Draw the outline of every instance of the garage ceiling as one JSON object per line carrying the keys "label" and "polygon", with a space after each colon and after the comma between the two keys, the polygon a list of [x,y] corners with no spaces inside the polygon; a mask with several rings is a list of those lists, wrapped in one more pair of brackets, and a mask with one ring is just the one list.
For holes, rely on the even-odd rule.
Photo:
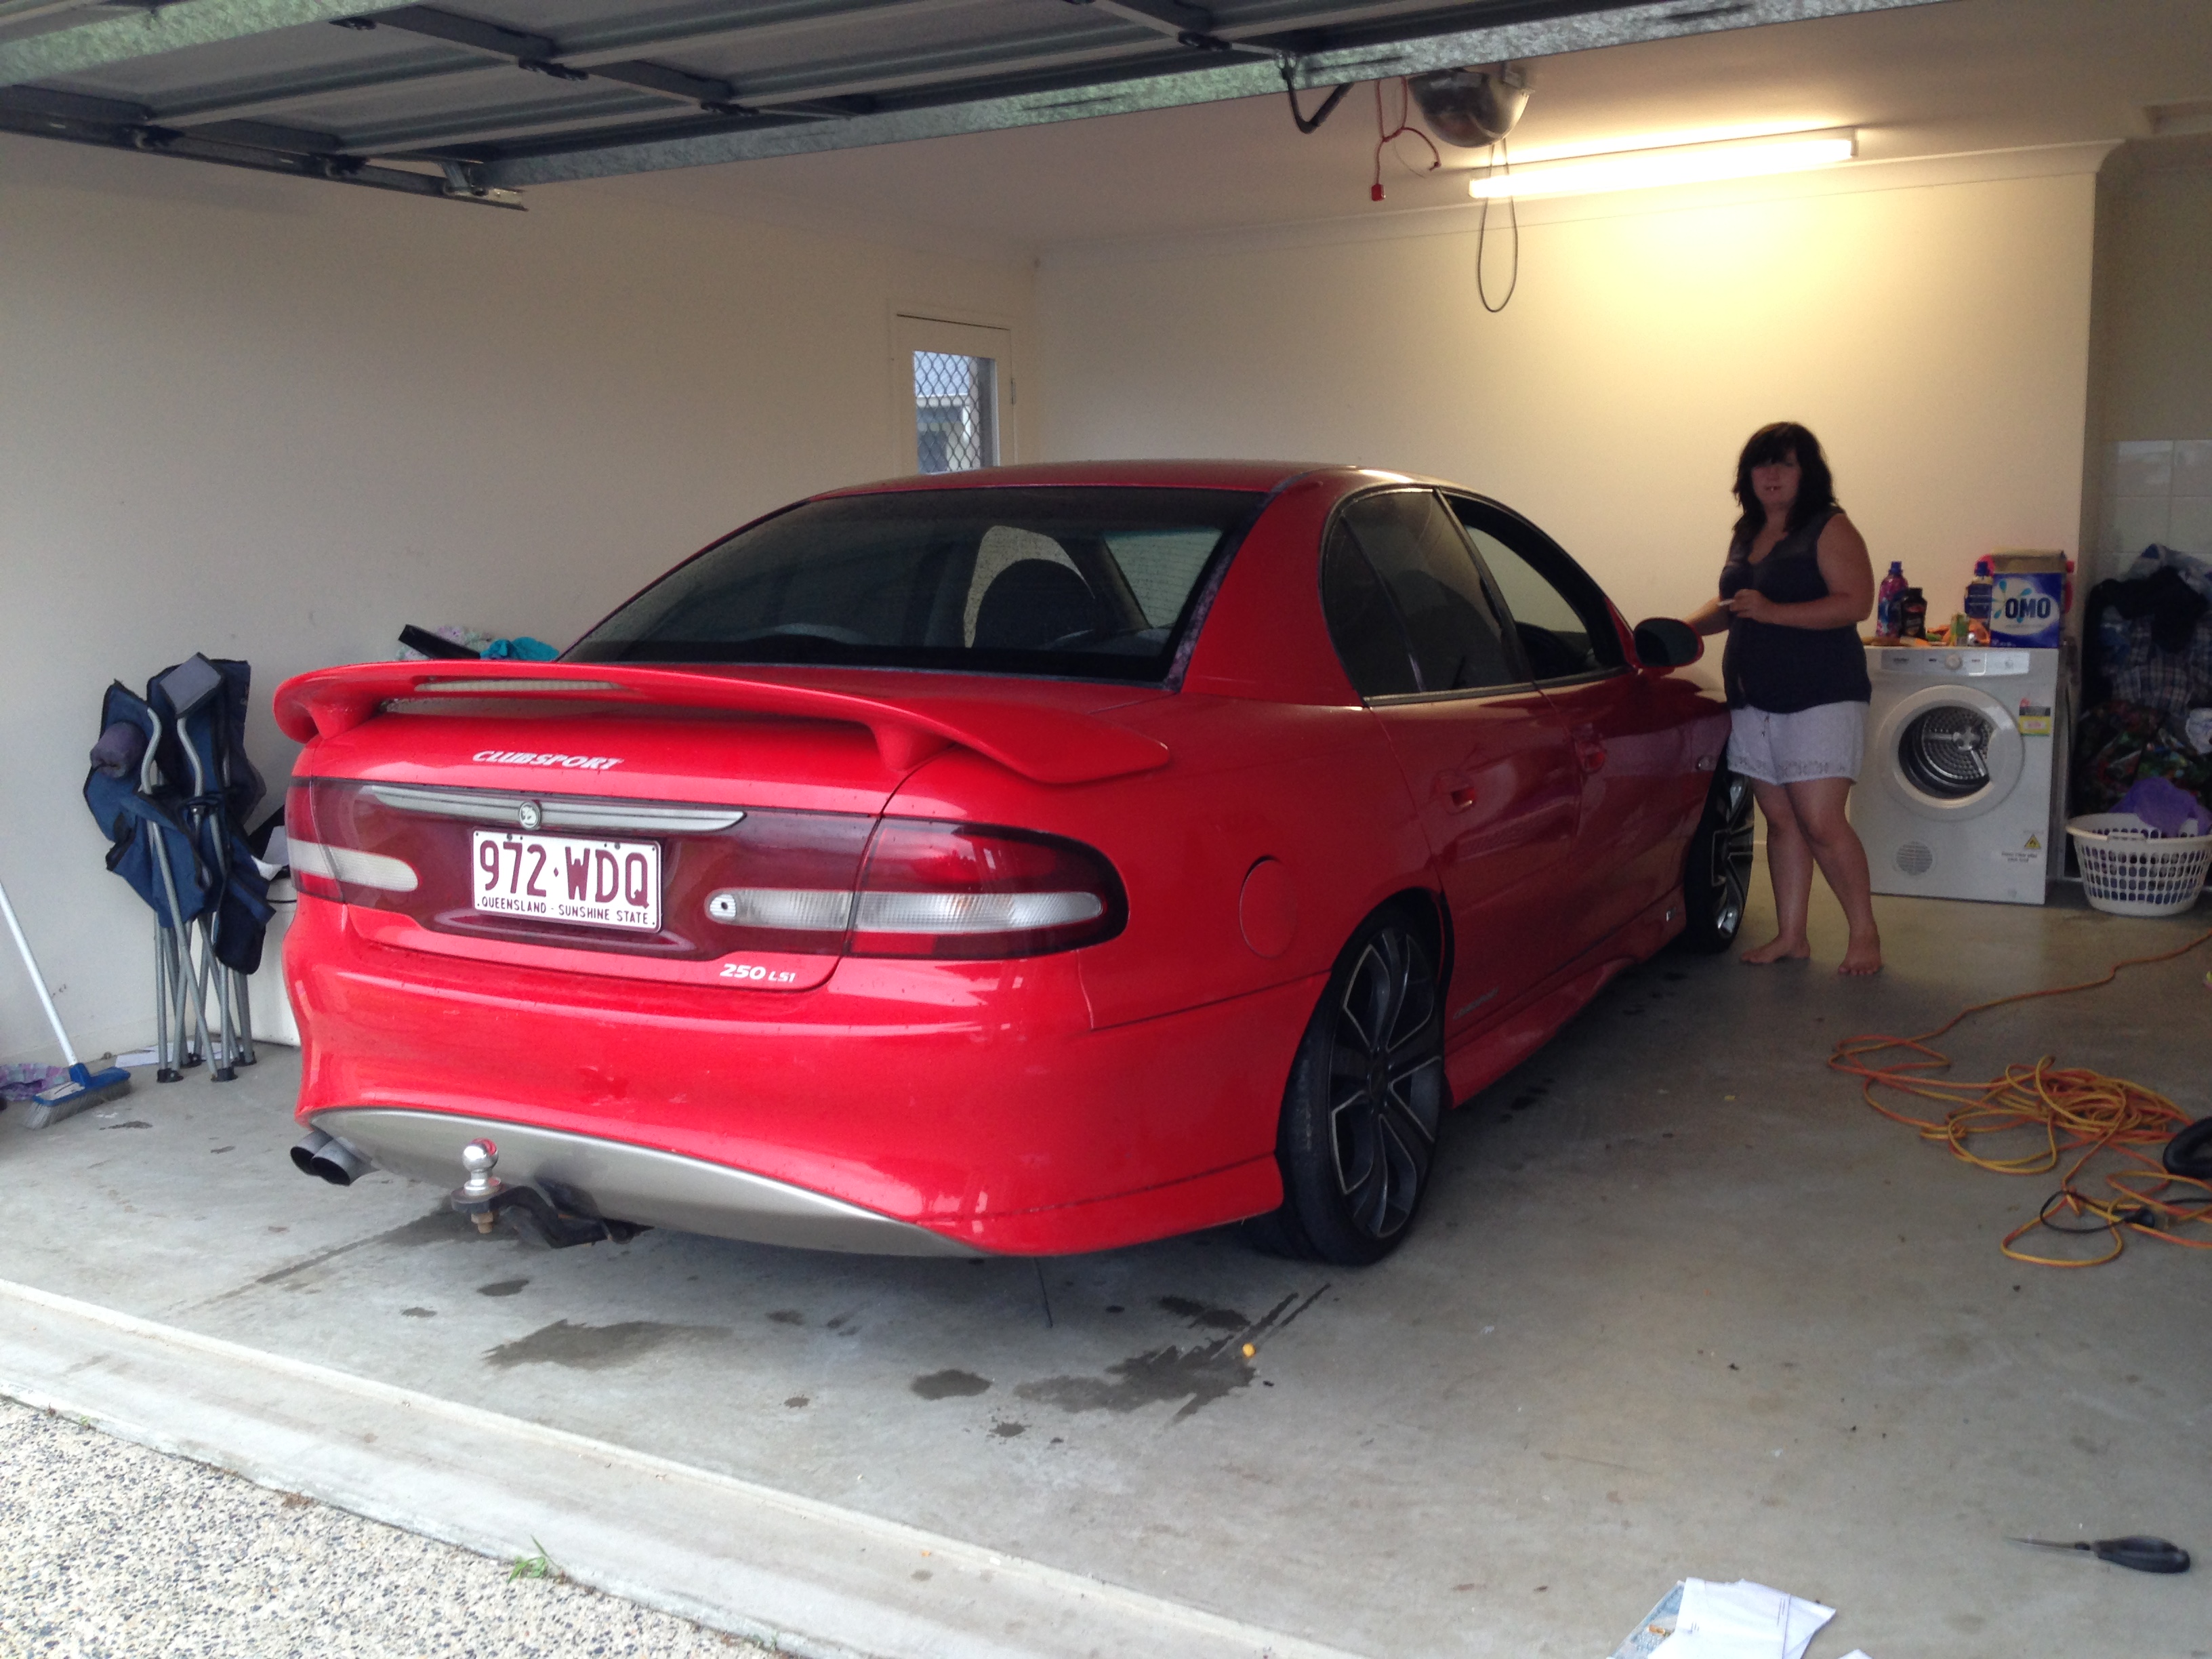
{"label": "garage ceiling", "polygon": [[[1916,176],[1905,164],[1922,158],[1980,156],[1961,167],[2080,168],[2083,156],[2068,147],[2134,140],[2127,163],[2212,155],[2212,7],[2199,0],[1948,0],[1948,3],[1635,43],[1552,57],[1528,65],[1534,94],[1513,143],[1531,149],[1603,149],[1644,135],[1735,127],[1855,127],[1861,159],[1832,170],[1867,183]],[[604,179],[532,196],[544,209],[572,191],[846,237],[859,233],[903,246],[1011,258],[1077,256],[1086,244],[1123,250],[1149,240],[1289,227],[1324,239],[1473,228],[1466,173],[1485,154],[1444,148],[1443,170],[1422,177],[1384,154],[1385,203],[1369,200],[1377,135],[1372,91],[1361,87],[1324,128],[1308,137],[1292,130],[1279,86],[1273,95],[1139,112],[1105,119]],[[1425,165],[1427,154],[1411,142],[1398,147],[1407,164]],[[1395,88],[1381,88],[1393,114]]]}
{"label": "garage ceiling", "polygon": [[0,130],[509,206],[521,186],[1044,125],[1309,88],[1309,112],[1326,88],[1457,66],[1542,57],[1932,3],[1924,0],[708,0],[651,9],[609,0],[494,0],[369,9],[356,0],[176,0],[156,5],[84,0],[0,0]]}

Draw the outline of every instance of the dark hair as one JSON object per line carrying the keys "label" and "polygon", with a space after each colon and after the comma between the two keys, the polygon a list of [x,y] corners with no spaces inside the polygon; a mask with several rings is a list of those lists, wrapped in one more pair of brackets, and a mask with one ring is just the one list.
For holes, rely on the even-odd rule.
{"label": "dark hair", "polygon": [[1802,424],[1785,421],[1762,427],[1751,436],[1740,455],[1733,491],[1742,509],[1735,530],[1741,538],[1754,537],[1765,520],[1765,512],[1753,489],[1752,475],[1754,467],[1784,462],[1794,456],[1802,471],[1801,483],[1787,521],[1786,531],[1795,532],[1815,516],[1836,508],[1832,476],[1817,437]]}

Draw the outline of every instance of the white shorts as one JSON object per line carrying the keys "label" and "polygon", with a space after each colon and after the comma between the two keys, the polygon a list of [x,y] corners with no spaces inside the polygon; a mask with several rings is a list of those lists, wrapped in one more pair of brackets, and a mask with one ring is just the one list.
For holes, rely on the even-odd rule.
{"label": "white shorts", "polygon": [[1858,702],[1838,702],[1818,705],[1791,714],[1775,714],[1747,706],[1731,710],[1732,729],[1728,751],[1728,764],[1738,775],[1776,785],[1831,778],[1856,780],[1863,763],[1867,704]]}

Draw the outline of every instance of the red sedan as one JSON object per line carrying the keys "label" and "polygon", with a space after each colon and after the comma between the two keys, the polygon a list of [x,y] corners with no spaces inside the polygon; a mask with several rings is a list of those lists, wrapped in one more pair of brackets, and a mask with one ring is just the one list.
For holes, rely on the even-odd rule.
{"label": "red sedan", "polygon": [[341,1183],[373,1164],[460,1188],[457,1206],[558,1244],[654,1224],[740,1239],[881,1253],[1069,1254],[1243,1220],[1271,1248],[1346,1263],[1376,1261],[1403,1238],[1423,1197],[1441,1115],[1536,1049],[1613,975],[1677,936],[1719,950],[1736,931],[1749,857],[1748,793],[1723,768],[1726,709],[1674,672],[1701,648],[1680,623],[1626,626],[1595,583],[1542,532],[1498,503],[1437,482],[1357,468],[1167,462],[1026,467],[903,480],[821,495],[738,530],[631,599],[555,663],[398,661],[314,672],[278,690],[279,724],[304,742],[286,812],[300,903],[284,964],[305,1044],[300,1164]]}

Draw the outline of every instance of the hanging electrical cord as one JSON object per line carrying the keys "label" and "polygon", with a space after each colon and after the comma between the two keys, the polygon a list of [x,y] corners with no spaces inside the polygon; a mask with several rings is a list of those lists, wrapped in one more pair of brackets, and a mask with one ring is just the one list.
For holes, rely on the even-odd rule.
{"label": "hanging electrical cord", "polygon": [[[1881,1115],[1906,1126],[1977,1168],[2009,1175],[2040,1175],[2065,1166],[2058,1186],[2033,1218],[2008,1233],[2000,1245],[2007,1257],[2033,1264],[2069,1268],[2101,1265],[2122,1255],[2130,1232],[2194,1249],[2212,1249],[2212,1180],[2179,1171],[2192,1166],[2170,1157],[2163,1163],[2138,1149],[2174,1141],[2190,1120],[2169,1098],[2133,1083],[2085,1069],[2058,1067],[2051,1057],[2008,1066],[2003,1076],[1981,1082],[1952,1082],[1931,1076],[1952,1063],[1930,1044],[1974,1015],[2008,1005],[2092,990],[2113,982],[2124,969],[2175,960],[2212,941],[2209,930],[2172,951],[2118,962],[2100,978],[2075,984],[2021,993],[1973,1005],[1936,1028],[1911,1037],[1865,1035],[1843,1039],[1826,1061],[1831,1069],[1861,1078],[1863,1097]],[[2059,1234],[2107,1234],[2110,1246],[2102,1255],[2077,1259],[2038,1255],[2015,1246],[2039,1229]],[[1886,1107],[1875,1095],[1878,1087],[1948,1106],[1939,1119]],[[2017,1156],[1986,1155],[1979,1149],[1990,1136],[2023,1133],[2040,1138]],[[2121,1163],[2091,1174],[2087,1166],[2106,1154]],[[1876,1063],[1874,1057],[1891,1051],[1914,1056]],[[2206,1237],[2185,1237],[2180,1229],[2207,1229]],[[2173,1189],[2197,1189],[2187,1198]]]}
{"label": "hanging electrical cord", "polygon": [[1285,91],[1294,124],[1300,134],[1311,135],[1324,123],[1351,89],[1351,82],[1340,84],[1332,90],[1310,118],[1301,112],[1297,100],[1294,62],[1285,56],[1278,59],[1278,66],[1285,87]]}
{"label": "hanging electrical cord", "polygon": [[1410,123],[1412,95],[1404,77],[1398,81],[1401,103],[1396,125],[1387,129],[1382,82],[1373,82],[1378,137],[1375,149],[1370,200],[1382,203],[1386,198],[1382,175],[1383,152],[1401,137],[1410,136],[1419,140],[1428,149],[1431,159],[1426,168],[1408,168],[1417,173],[1435,173],[1441,166],[1441,155],[1425,132]]}
{"label": "hanging electrical cord", "polygon": [[[1489,301],[1486,287],[1486,240],[1487,221],[1492,198],[1483,197],[1478,230],[1477,278],[1479,299],[1490,314],[1498,314],[1510,304],[1517,289],[1520,239],[1516,198],[1509,192],[1506,198],[1512,235],[1511,275],[1504,295],[1494,306]],[[1492,147],[1492,171],[1498,170],[1501,155],[1504,176],[1510,178],[1510,143],[1502,139]]]}

